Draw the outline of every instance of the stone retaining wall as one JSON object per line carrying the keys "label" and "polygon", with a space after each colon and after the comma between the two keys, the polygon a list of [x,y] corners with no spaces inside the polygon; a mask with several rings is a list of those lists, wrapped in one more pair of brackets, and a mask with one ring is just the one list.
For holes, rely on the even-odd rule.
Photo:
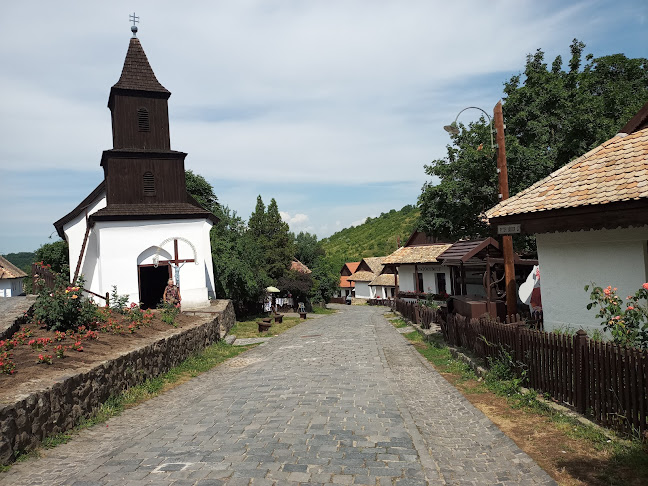
{"label": "stone retaining wall", "polygon": [[178,333],[143,346],[126,354],[99,364],[86,372],[70,376],[49,388],[35,392],[16,403],[0,406],[0,464],[8,464],[14,460],[16,453],[34,448],[47,436],[65,431],[74,427],[81,417],[89,415],[111,396],[126,388],[139,384],[149,378],[160,375],[187,358],[223,337],[234,324],[234,312],[232,303],[228,301],[219,314],[210,316],[202,323],[188,329],[179,329]]}

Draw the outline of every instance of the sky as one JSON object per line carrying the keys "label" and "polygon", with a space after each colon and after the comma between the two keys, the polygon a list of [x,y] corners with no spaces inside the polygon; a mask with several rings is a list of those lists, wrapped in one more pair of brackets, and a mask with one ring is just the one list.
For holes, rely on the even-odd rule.
{"label": "sky", "polygon": [[[0,15],[0,254],[33,250],[58,238],[52,223],[69,212],[101,182],[104,174],[99,164],[102,151],[112,148],[111,119],[107,104],[110,88],[119,78],[131,35],[129,13],[139,16],[138,36],[158,79],[172,94],[169,103],[171,148],[188,153],[184,167],[207,178],[221,201],[247,220],[260,194],[267,205],[273,197],[292,231],[309,231],[321,238],[392,209],[416,202],[426,178],[423,165],[445,156],[449,137],[443,129],[466,106],[478,106],[490,113],[502,94],[503,83],[523,70],[527,55],[542,48],[549,63],[559,54],[568,59],[572,38],[586,42],[585,52],[597,56],[622,53],[629,57],[647,57],[648,3],[644,0],[533,1],[340,0],[120,1],[107,2],[26,0],[1,3]],[[467,110],[458,120],[466,124],[480,118],[478,110]]]}

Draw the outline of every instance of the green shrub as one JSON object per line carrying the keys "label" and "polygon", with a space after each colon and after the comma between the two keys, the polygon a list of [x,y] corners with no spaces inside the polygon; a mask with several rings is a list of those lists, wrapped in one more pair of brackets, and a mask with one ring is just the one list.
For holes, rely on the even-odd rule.
{"label": "green shrub", "polygon": [[67,284],[65,277],[57,275],[55,288],[52,290],[42,287],[34,306],[33,320],[49,330],[65,331],[70,329],[75,330],[82,325],[87,325],[97,321],[98,315],[97,306],[88,298],[83,295],[83,279],[79,278],[74,286]]}

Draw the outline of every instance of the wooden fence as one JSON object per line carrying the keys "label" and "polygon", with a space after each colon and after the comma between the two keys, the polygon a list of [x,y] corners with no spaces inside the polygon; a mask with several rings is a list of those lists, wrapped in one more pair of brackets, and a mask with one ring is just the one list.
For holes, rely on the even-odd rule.
{"label": "wooden fence", "polygon": [[419,304],[402,301],[382,302],[377,300],[372,305],[388,305],[410,320],[428,328],[431,321],[439,324],[445,340],[451,345],[467,348],[478,357],[485,359],[504,357],[511,360],[519,377],[524,377],[526,385],[542,393],[549,394],[554,400],[573,407],[580,413],[587,415],[605,426],[648,437],[648,351],[592,341],[582,329],[572,336],[546,332],[535,329],[536,322],[523,320],[518,316],[503,323],[488,318],[470,319],[457,315],[444,316],[439,312]]}
{"label": "wooden fence", "polygon": [[[44,267],[34,263],[33,262],[31,272],[32,276],[33,290],[31,290],[35,293],[39,292],[43,288],[53,290],[56,286],[56,274],[47,267]],[[105,295],[101,295],[88,290],[84,288],[83,291],[93,296],[104,300],[107,308],[109,305],[109,300],[110,296],[108,291]]]}
{"label": "wooden fence", "polygon": [[515,364],[518,375],[524,377],[528,386],[540,392],[549,394],[555,400],[573,407],[579,412],[587,415],[605,426],[639,434],[645,438],[648,426],[648,351],[589,340],[585,331],[580,330],[573,336],[563,335],[528,329],[523,322],[501,323],[486,319],[467,319],[461,316],[452,315],[440,325],[445,339],[452,345],[465,347],[481,358],[495,358],[507,353]]}

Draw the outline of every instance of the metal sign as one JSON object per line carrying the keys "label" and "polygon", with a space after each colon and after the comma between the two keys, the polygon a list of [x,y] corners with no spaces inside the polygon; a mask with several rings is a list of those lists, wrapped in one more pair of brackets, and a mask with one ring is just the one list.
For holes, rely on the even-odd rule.
{"label": "metal sign", "polygon": [[509,224],[507,225],[498,225],[498,235],[504,235],[517,234],[521,233],[521,224]]}

